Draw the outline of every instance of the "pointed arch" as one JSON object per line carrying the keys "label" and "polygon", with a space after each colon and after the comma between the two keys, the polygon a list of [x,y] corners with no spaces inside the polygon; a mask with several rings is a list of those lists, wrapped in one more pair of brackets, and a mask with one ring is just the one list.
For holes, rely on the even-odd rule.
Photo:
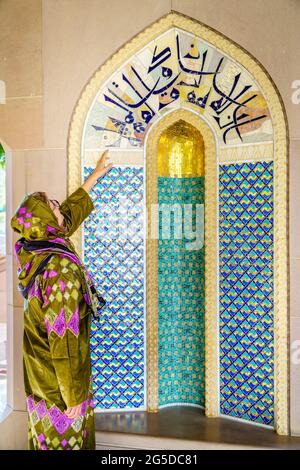
{"label": "pointed arch", "polygon": [[[220,120],[220,115],[210,116],[211,122],[218,140],[218,163],[233,164],[250,161],[260,161],[273,162],[274,166],[273,190],[274,194],[274,284],[273,292],[274,311],[274,344],[275,350],[274,383],[275,428],[279,434],[288,434],[288,274],[288,236],[287,205],[288,147],[288,125],[282,100],[276,86],[265,68],[252,55],[239,45],[210,27],[194,19],[180,13],[173,11],[155,22],[134,37],[112,55],[94,74],[85,87],[76,105],[71,120],[68,143],[68,193],[74,191],[82,179],[81,167],[84,150],[83,142],[87,124],[87,118],[99,94],[99,90],[103,90],[106,83],[131,58],[157,38],[176,29],[193,37],[197,37],[218,54],[229,59],[230,73],[231,78],[237,76],[242,70],[253,85],[253,89],[258,90],[259,96],[255,101],[249,90],[245,90],[245,102],[237,103],[237,96],[233,99],[225,79],[221,89],[215,81],[214,91],[218,90],[218,99],[224,93],[231,97],[228,101],[238,106],[231,125]],[[226,141],[229,134],[238,129],[249,134],[249,142],[238,144],[235,139],[233,144]],[[143,147],[148,132],[165,113],[167,106],[159,116],[154,116],[151,124],[144,127],[141,141]],[[244,106],[251,101],[247,111],[254,118],[247,121],[239,121],[245,110]],[[79,250],[81,246],[81,235],[79,232],[73,239]],[[208,119],[201,107],[199,116]],[[192,109],[197,105],[190,100],[189,105]],[[217,414],[215,404],[211,415]],[[215,111],[219,111],[216,98]],[[257,136],[258,124],[260,136]],[[137,135],[142,130],[137,128]],[[260,110],[258,115],[256,107]]]}
{"label": "pointed arch", "polygon": [[[217,281],[217,259],[216,255],[217,249],[217,144],[215,135],[206,122],[190,110],[182,109],[168,113],[157,122],[147,135],[146,143],[146,158],[147,201],[146,201],[149,212],[153,204],[157,204],[157,147],[160,136],[170,126],[181,119],[195,127],[200,133],[204,141],[205,207],[205,410],[207,416],[218,416],[218,360]],[[147,348],[148,352],[147,361],[147,379],[151,386],[148,390],[148,401],[149,411],[158,409],[158,343],[157,268],[157,239],[151,238],[152,224],[155,220],[151,219],[148,212],[147,235],[147,324]]]}

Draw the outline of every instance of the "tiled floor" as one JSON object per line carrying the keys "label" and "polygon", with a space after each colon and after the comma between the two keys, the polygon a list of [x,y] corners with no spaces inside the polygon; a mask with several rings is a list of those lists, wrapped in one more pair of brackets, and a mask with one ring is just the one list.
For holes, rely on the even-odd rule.
{"label": "tiled floor", "polygon": [[[118,441],[121,446],[140,445],[150,448],[185,448],[198,443],[200,448],[246,448],[271,449],[300,449],[300,438],[293,437],[279,436],[271,429],[223,418],[207,418],[201,409],[187,406],[175,406],[160,409],[157,413],[139,412],[125,412],[97,413],[95,419],[96,429],[98,436],[97,442],[101,444],[105,440],[106,445],[118,446]],[[165,447],[170,443],[171,447]]]}

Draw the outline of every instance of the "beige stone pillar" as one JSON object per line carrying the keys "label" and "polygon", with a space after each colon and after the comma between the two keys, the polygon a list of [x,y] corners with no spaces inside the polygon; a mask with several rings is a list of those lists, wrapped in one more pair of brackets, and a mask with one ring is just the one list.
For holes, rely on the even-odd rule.
{"label": "beige stone pillar", "polygon": [[13,254],[14,244],[18,237],[11,231],[9,221],[15,209],[28,190],[27,163],[28,156],[36,149],[40,149],[43,144],[43,136],[42,115],[43,111],[42,70],[42,8],[41,0],[27,0],[25,9],[24,2],[17,0],[3,0],[0,4],[1,27],[0,32],[0,79],[5,83],[6,93],[5,103],[0,105],[0,140],[5,149],[7,174],[6,183],[7,223],[7,239],[6,243],[7,259],[7,345],[8,383],[7,408],[0,424],[0,449],[27,449],[27,417],[23,381],[23,365],[22,350],[23,328],[23,299],[17,290],[16,265]]}

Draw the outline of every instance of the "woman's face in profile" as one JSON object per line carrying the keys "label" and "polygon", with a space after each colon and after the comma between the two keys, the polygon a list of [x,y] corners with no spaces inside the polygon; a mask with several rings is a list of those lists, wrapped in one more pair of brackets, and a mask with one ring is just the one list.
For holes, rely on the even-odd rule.
{"label": "woman's face in profile", "polygon": [[53,199],[48,199],[48,203],[50,207],[57,219],[58,223],[60,227],[64,227],[64,218],[59,209],[60,204],[59,203],[57,200]]}

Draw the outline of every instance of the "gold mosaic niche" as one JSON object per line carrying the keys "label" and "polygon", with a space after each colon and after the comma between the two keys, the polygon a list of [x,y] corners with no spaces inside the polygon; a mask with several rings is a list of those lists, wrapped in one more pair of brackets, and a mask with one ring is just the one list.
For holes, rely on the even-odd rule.
{"label": "gold mosaic niche", "polygon": [[[218,338],[217,323],[217,228],[216,224],[217,214],[217,161],[216,144],[213,132],[200,116],[186,109],[181,108],[166,115],[151,128],[147,137],[146,152],[146,195],[147,217],[146,227],[147,231],[146,250],[146,321],[147,341],[146,345],[147,357],[147,408],[149,412],[158,412],[158,261],[157,257],[158,247],[158,240],[151,236],[157,230],[151,226],[158,223],[152,216],[151,208],[158,203],[157,180],[158,174],[161,170],[160,162],[164,160],[164,150],[159,144],[166,141],[165,136],[171,136],[172,141],[177,137],[170,134],[176,130],[192,131],[190,138],[194,141],[196,152],[201,151],[196,158],[200,161],[195,167],[200,173],[205,174],[205,412],[207,416],[213,417],[218,416],[219,409],[218,400],[218,382],[217,378],[218,358],[217,352]],[[186,171],[186,166],[182,164],[182,169]],[[169,157],[172,151],[165,156]]]}
{"label": "gold mosaic niche", "polygon": [[[151,41],[172,27],[180,28],[195,35],[214,46],[244,67],[255,79],[263,94],[268,105],[273,125],[274,139],[272,154],[274,161],[274,314],[275,386],[274,392],[275,408],[275,428],[278,434],[287,435],[289,431],[288,386],[288,261],[288,160],[289,144],[288,125],[284,105],[278,90],[271,77],[261,63],[244,48],[213,28],[191,17],[175,11],[171,11],[154,22],[137,34],[108,58],[96,71],[85,87],[74,109],[71,120],[68,141],[68,194],[72,193],[82,183],[81,164],[81,148],[84,125],[88,113],[95,97],[102,85],[115,71],[121,64],[126,62]],[[209,382],[206,381],[207,397],[211,402],[207,407],[215,417],[219,412],[216,398],[218,394],[218,363],[209,359],[207,363],[214,367],[209,372]],[[71,237],[79,253],[82,251],[82,228]],[[238,161],[249,160],[242,155],[238,155]],[[216,354],[217,346],[212,346],[212,356]],[[211,288],[215,289],[215,278]],[[148,392],[152,386],[148,381]],[[208,396],[211,389],[212,395]]]}
{"label": "gold mosaic niche", "polygon": [[158,142],[157,160],[158,170],[158,176],[169,177],[195,177],[204,175],[204,142],[202,136],[196,128],[186,121],[179,119],[162,133]]}

